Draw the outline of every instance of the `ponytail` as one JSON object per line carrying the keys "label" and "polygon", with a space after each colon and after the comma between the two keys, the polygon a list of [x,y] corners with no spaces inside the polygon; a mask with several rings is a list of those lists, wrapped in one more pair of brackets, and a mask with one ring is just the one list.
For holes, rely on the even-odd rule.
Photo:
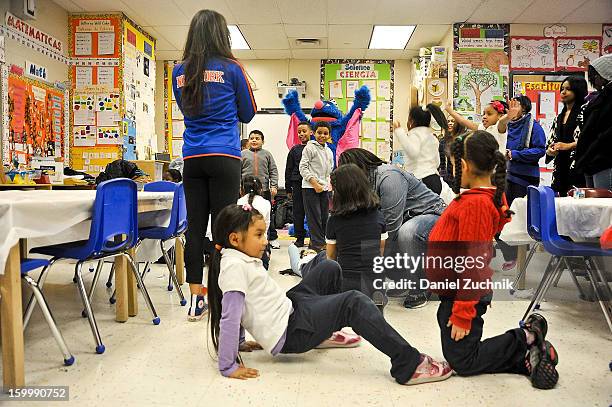
{"label": "ponytail", "polygon": [[454,176],[453,191],[458,196],[454,199],[459,199],[460,190],[461,186],[462,170],[462,160],[464,156],[464,136],[460,136],[455,139],[452,145],[451,149],[451,153],[454,160]]}
{"label": "ponytail", "polygon": [[448,122],[446,117],[442,111],[437,105],[431,103],[426,106],[426,111],[427,109],[436,122],[441,128],[443,132],[444,137],[447,137],[449,135],[448,126]]}
{"label": "ponytail", "polygon": [[261,180],[257,177],[251,175],[247,175],[242,178],[242,192],[248,194],[248,202],[251,206],[256,195],[262,195],[263,191],[263,186]]}
{"label": "ponytail", "polygon": [[506,218],[510,218],[513,212],[509,210],[504,202],[503,197],[504,192],[506,188],[506,159],[502,153],[498,149],[494,155],[495,167],[495,171],[492,178],[493,183],[496,188],[496,191],[494,195],[494,204],[499,208],[501,208]]}

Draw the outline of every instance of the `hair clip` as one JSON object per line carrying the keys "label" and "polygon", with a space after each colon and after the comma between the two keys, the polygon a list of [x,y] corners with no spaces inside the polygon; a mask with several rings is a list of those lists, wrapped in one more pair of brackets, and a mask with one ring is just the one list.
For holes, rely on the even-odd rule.
{"label": "hair clip", "polygon": [[495,101],[490,102],[490,104],[496,111],[500,113],[504,113],[505,109],[505,108],[501,102],[497,100],[493,100]]}
{"label": "hair clip", "polygon": [[250,211],[252,210],[252,206],[250,204],[246,203],[242,205],[242,209],[245,211]]}
{"label": "hair clip", "polygon": [[215,248],[217,251],[221,251],[223,248],[221,245],[217,244],[215,244]]}

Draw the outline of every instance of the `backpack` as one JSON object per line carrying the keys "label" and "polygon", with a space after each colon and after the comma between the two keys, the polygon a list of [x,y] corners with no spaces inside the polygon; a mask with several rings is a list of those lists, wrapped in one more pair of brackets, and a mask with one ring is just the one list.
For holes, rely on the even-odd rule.
{"label": "backpack", "polygon": [[292,201],[288,199],[282,199],[280,200],[276,199],[272,213],[271,225],[276,229],[283,229],[287,223],[293,223],[293,219],[292,212],[293,210],[292,205]]}

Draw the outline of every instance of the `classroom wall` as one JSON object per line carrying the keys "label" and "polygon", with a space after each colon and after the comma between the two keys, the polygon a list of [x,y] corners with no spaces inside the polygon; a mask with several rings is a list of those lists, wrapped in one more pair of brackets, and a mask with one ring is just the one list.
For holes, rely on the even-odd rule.
{"label": "classroom wall", "polygon": [[155,73],[156,77],[155,90],[155,130],[157,138],[157,146],[158,152],[163,152],[165,148],[165,123],[164,106],[165,102],[164,93],[164,61],[160,60],[155,60]]}
{"label": "classroom wall", "polygon": [[[62,81],[68,81],[68,68],[66,64],[45,56],[13,40],[5,38],[5,49],[6,63],[9,65],[13,64],[24,68],[26,60],[39,64],[47,68],[49,82]],[[46,33],[62,41],[66,56],[68,52],[68,12],[55,3],[51,0],[37,0],[37,7],[38,16],[36,20],[27,20],[28,23]],[[7,11],[12,11],[8,1],[4,0],[0,2],[0,15],[4,26],[4,19]]]}

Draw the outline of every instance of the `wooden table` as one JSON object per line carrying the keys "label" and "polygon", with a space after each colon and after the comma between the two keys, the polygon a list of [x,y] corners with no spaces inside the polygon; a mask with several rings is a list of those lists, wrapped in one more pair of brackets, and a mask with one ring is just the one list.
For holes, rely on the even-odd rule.
{"label": "wooden table", "polygon": [[[3,387],[5,391],[12,388],[25,386],[24,359],[24,350],[22,296],[20,266],[20,259],[26,255],[25,250],[20,250],[20,246],[25,247],[23,238],[34,237],[19,229],[26,236],[18,236],[21,240],[11,246],[8,252],[4,266],[4,273],[0,275],[0,294],[2,298],[0,305],[0,311],[3,370]],[[27,197],[26,201],[32,206],[32,197],[36,201],[45,204],[46,210],[37,216],[47,217],[46,221],[51,223],[59,217],[48,217],[48,213],[52,212],[51,205],[56,203],[56,207],[68,206],[76,213],[70,219],[76,224],[90,218],[96,191],[11,191],[0,193],[0,208],[12,204],[14,197]],[[123,322],[127,321],[128,316],[136,316],[138,312],[137,293],[136,283],[132,273],[128,273],[127,262],[120,257],[116,261],[115,273],[116,303],[116,321]],[[172,193],[145,193],[139,192],[138,213],[169,209],[172,205]],[[14,195],[15,193],[26,194],[41,194],[36,196]],[[180,257],[182,258],[182,245],[178,244],[177,251],[181,251]],[[15,231],[9,229],[8,234]]]}

